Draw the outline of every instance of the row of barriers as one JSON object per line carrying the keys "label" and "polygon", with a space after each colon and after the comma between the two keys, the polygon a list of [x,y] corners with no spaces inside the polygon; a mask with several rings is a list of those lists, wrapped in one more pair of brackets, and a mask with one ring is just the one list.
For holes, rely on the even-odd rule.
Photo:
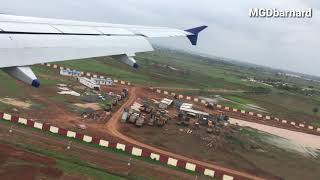
{"label": "row of barriers", "polygon": [[[257,120],[262,122],[271,121],[276,122],[272,124],[274,124],[279,126],[280,127],[293,130],[292,129],[318,135],[320,135],[320,127],[318,127],[308,124],[304,123],[300,123],[293,121],[282,119],[268,115],[265,115],[253,112],[238,109],[230,107],[217,104],[213,104],[213,107],[226,112],[234,116],[244,119],[244,117],[249,117],[249,119],[253,120]],[[195,97],[179,94],[172,92],[151,87],[149,89],[154,92],[160,94],[162,94],[166,96],[176,97],[176,98],[185,100],[196,103],[199,103],[205,106],[207,106],[210,104],[207,101],[198,97]]]}
{"label": "row of barriers", "polygon": [[110,141],[96,137],[94,137],[76,132],[50,125],[51,124],[37,122],[33,120],[23,118],[0,112],[0,120],[11,121],[9,122],[18,123],[30,127],[44,131],[60,135],[65,137],[74,138],[84,142],[89,143],[95,144],[107,148],[111,148],[119,150],[135,156],[152,159],[167,165],[176,167],[201,174],[221,180],[243,180],[249,178],[234,174],[223,171],[206,167],[193,163],[188,162],[184,160],[173,158],[166,155],[153,152],[151,150],[143,148],[133,146],[133,145],[116,142]]}

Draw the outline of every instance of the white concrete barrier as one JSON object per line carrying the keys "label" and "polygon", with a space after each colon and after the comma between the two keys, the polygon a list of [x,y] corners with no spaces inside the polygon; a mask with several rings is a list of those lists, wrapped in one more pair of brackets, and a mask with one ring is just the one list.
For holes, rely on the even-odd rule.
{"label": "white concrete barrier", "polygon": [[233,111],[236,112],[239,110],[234,108],[233,107]]}
{"label": "white concrete barrier", "polygon": [[168,159],[168,164],[167,162],[168,165],[177,166],[177,163],[179,161],[170,157]]}
{"label": "white concrete barrier", "polygon": [[223,175],[223,180],[232,180],[235,179],[231,176],[227,175]]}
{"label": "white concrete barrier", "polygon": [[117,143],[116,149],[120,150],[125,151],[125,145],[120,143]]}
{"label": "white concrete barrier", "polygon": [[225,107],[224,109],[226,110],[230,110],[230,107],[226,106]]}
{"label": "white concrete barrier", "polygon": [[201,100],[201,102],[202,104],[206,104],[206,101],[205,100]]}
{"label": "white concrete barrier", "polygon": [[270,120],[272,118],[269,116],[264,117],[268,120]]}
{"label": "white concrete barrier", "polygon": [[243,110],[242,111],[241,109],[241,113],[244,114],[247,112]]}
{"label": "white concrete barrier", "polygon": [[18,119],[18,123],[22,124],[27,125],[27,120],[28,119],[20,118]]}
{"label": "white concrete barrier", "polygon": [[219,105],[218,103],[217,108],[222,108],[222,105]]}
{"label": "white concrete barrier", "polygon": [[108,141],[104,140],[100,140],[99,145],[101,146],[108,147],[109,143]]}
{"label": "white concrete barrier", "polygon": [[297,124],[294,122],[290,122],[291,125],[295,126]]}
{"label": "white concrete barrier", "polygon": [[262,118],[262,114],[257,114],[257,117]]}
{"label": "white concrete barrier", "polygon": [[157,89],[156,92],[158,93],[162,93],[160,92],[162,91]]}
{"label": "white concrete barrier", "polygon": [[34,124],[34,128],[41,129],[42,129],[43,125],[42,123],[35,122]]}
{"label": "white concrete barrier", "polygon": [[12,116],[9,114],[4,113],[3,115],[3,119],[6,120],[10,121]]}
{"label": "white concrete barrier", "polygon": [[191,97],[189,96],[186,97],[187,100],[191,100]]}
{"label": "white concrete barrier", "polygon": [[186,169],[191,171],[195,171],[196,165],[188,162],[186,164],[186,168],[185,166]]}
{"label": "white concrete barrier", "polygon": [[284,123],[287,123],[287,120],[283,120],[280,122]]}
{"label": "white concrete barrier", "polygon": [[178,97],[179,99],[183,99],[184,96],[183,95],[179,95]]}
{"label": "white concrete barrier", "polygon": [[249,115],[253,116],[255,114],[253,112],[249,112]]}
{"label": "white concrete barrier", "polygon": [[76,133],[72,131],[69,131],[68,129],[67,133],[67,137],[74,138],[76,137]]}
{"label": "white concrete barrier", "polygon": [[139,156],[143,155],[142,154],[142,149],[141,149],[134,147],[132,149],[132,155]]}
{"label": "white concrete barrier", "polygon": [[159,161],[160,157],[160,155],[153,153],[151,153],[150,158],[155,160]]}
{"label": "white concrete barrier", "polygon": [[320,132],[320,128],[317,128],[317,131]]}
{"label": "white concrete barrier", "polygon": [[209,169],[205,169],[204,174],[205,175],[212,177],[214,177],[215,171]]}
{"label": "white concrete barrier", "polygon": [[168,95],[168,91],[166,91],[162,92],[166,95]]}
{"label": "white concrete barrier", "polygon": [[84,135],[83,137],[83,141],[88,142],[92,142],[92,137],[90,136]]}
{"label": "white concrete barrier", "polygon": [[49,131],[53,133],[58,133],[59,128],[54,126],[50,126],[50,127]]}
{"label": "white concrete barrier", "polygon": [[312,126],[308,126],[308,129],[312,129],[311,130],[315,128]]}
{"label": "white concrete barrier", "polygon": [[300,123],[299,126],[301,127],[305,127],[305,125]]}
{"label": "white concrete barrier", "polygon": [[200,100],[198,98],[194,98],[194,102],[198,102]]}

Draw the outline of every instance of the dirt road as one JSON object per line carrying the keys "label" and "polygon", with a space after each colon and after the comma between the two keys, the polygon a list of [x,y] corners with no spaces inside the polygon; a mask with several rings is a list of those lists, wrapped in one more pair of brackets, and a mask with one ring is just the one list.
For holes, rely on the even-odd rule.
{"label": "dirt road", "polygon": [[189,162],[198,164],[206,167],[215,169],[227,172],[244,177],[251,179],[263,180],[262,179],[264,178],[256,177],[256,176],[241,172],[230,169],[215,165],[200,161],[196,160],[180,155],[169,152],[143,143],[129,137],[123,134],[119,131],[120,125],[120,118],[125,107],[130,106],[137,98],[137,94],[140,88],[134,87],[129,90],[129,98],[126,103],[124,103],[112,117],[105,126],[106,129],[109,134],[127,142],[131,144],[151,150],[151,151],[166,155],[175,158],[184,160]]}

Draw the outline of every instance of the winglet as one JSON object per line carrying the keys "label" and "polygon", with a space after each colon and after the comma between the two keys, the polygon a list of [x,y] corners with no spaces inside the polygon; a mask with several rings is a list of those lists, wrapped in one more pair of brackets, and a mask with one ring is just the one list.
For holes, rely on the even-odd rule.
{"label": "winglet", "polygon": [[195,28],[184,30],[187,32],[192,33],[192,35],[187,35],[187,37],[190,41],[192,45],[196,45],[197,44],[198,34],[203,30],[207,28],[209,26],[200,26]]}

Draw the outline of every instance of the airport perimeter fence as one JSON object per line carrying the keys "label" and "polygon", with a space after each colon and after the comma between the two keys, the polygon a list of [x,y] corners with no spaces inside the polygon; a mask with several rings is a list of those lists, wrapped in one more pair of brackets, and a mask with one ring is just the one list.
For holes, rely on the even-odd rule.
{"label": "airport perimeter fence", "polygon": [[150,159],[160,162],[166,165],[184,169],[189,171],[194,172],[221,180],[246,180],[251,178],[240,175],[231,173],[218,169],[211,168],[200,165],[195,163],[187,162],[187,161],[171,157],[160,153],[154,152],[148,149],[134,146],[130,144],[126,144],[107,140],[97,137],[95,137],[80,133],[72,131],[45,123],[41,123],[33,120],[23,118],[9,114],[0,112],[0,120],[8,121],[14,123],[18,123],[29,127],[59,135],[65,137],[77,139],[84,142],[94,144],[102,147],[115,149],[121,151],[122,151],[134,156]]}
{"label": "airport perimeter fence", "polygon": [[311,134],[320,135],[320,127],[318,127],[305,123],[301,123],[293,121],[291,121],[268,115],[265,115],[258,113],[242,110],[230,107],[217,104],[211,104],[207,101],[198,97],[194,97],[180,94],[176,93],[151,87],[149,89],[153,92],[164,95],[168,97],[175,97],[182,100],[186,100],[195,103],[199,103],[204,106],[208,108],[211,106],[216,109],[221,111],[226,112],[227,115],[230,115],[237,118],[247,120],[245,121],[250,121],[264,124],[291,130],[305,132]]}

